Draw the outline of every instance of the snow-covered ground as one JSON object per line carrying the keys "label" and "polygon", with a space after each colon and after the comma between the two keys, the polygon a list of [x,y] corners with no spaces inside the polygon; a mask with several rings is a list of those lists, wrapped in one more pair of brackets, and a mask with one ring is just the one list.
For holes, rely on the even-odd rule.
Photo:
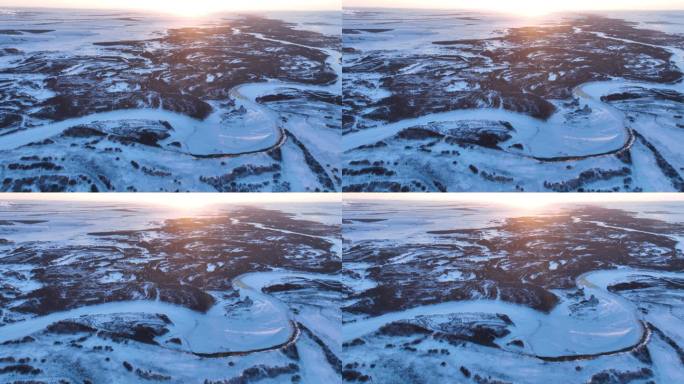
{"label": "snow-covered ground", "polygon": [[681,202],[563,204],[530,210],[497,202],[488,205],[462,201],[456,196],[440,201],[364,199],[345,198],[343,274],[351,292],[345,301],[343,329],[344,351],[344,379],[349,382],[402,383],[462,382],[497,383],[583,382],[594,383],[678,382],[684,379],[684,335],[680,329],[684,318],[684,254],[681,249],[684,211]]}
{"label": "snow-covered ground", "polygon": [[[681,191],[683,159],[672,143],[681,141],[684,47],[682,34],[662,26],[677,25],[681,28],[681,12],[637,14],[633,13],[607,14],[620,19],[592,19],[588,24],[578,15],[551,15],[539,19],[509,18],[498,15],[459,11],[409,11],[378,9],[347,9],[344,14],[345,70],[344,181],[345,191],[541,191],[610,190]],[[600,57],[626,51],[621,45],[642,53],[633,58],[626,52],[624,68],[635,72],[621,76],[606,63],[581,53],[585,43],[596,47],[593,54],[606,50]],[[623,32],[613,24],[635,18],[644,32]],[[577,61],[571,72],[555,64],[555,53],[565,63]],[[567,47],[547,43],[567,32]],[[503,121],[507,126],[495,141],[490,133]],[[667,75],[659,79],[654,74],[657,67],[669,67]],[[667,101],[647,92],[668,92]],[[576,47],[577,58],[570,60],[575,40],[583,42]],[[601,81],[581,81],[577,78],[597,79]],[[538,34],[525,35],[538,27]],[[504,55],[508,50],[522,54]],[[628,91],[627,100],[618,100]],[[593,36],[597,42],[585,42]]]}
{"label": "snow-covered ground", "polygon": [[678,382],[684,377],[681,324],[684,317],[684,227],[681,201],[574,204],[529,208],[495,200],[490,203],[452,199],[394,200],[346,195],[344,203],[311,203],[215,204],[193,210],[125,203],[5,201],[0,206],[0,379],[18,380],[123,383],[151,380],[182,383],[299,382],[305,383],[332,382],[427,383],[435,382],[536,383],[546,380],[595,383]]}
{"label": "snow-covered ground", "polygon": [[151,380],[178,383],[235,383],[253,380],[276,383],[341,382],[341,314],[339,306],[340,221],[338,205],[327,203],[268,203],[247,206],[231,203],[228,196],[225,203],[189,210],[131,202],[106,203],[102,202],[13,200],[8,198],[0,207],[0,381],[56,382],[131,383]]}
{"label": "snow-covered ground", "polygon": [[[333,191],[339,189],[339,128],[342,113],[334,100],[341,94],[341,54],[339,50],[339,13],[274,13],[264,16],[226,14],[197,19],[185,19],[119,11],[102,12],[16,9],[0,14],[6,33],[0,33],[0,110],[0,149],[6,162],[0,169],[5,182],[3,190],[78,191],[98,190],[129,191]],[[201,41],[203,30],[226,43],[215,50],[215,44]],[[260,28],[259,23],[271,23],[281,29],[282,37],[272,27]],[[199,40],[175,40],[177,35],[186,33]],[[36,156],[42,164],[17,165]],[[90,138],[99,136],[99,140],[84,142],[73,137]],[[74,127],[90,129],[74,136]],[[192,63],[195,70],[182,76]],[[175,62],[180,56],[189,63]],[[72,105],[65,114],[64,103]],[[63,158],[58,154],[74,152]],[[175,57],[170,51],[181,50]],[[182,86],[190,78],[198,78]]]}

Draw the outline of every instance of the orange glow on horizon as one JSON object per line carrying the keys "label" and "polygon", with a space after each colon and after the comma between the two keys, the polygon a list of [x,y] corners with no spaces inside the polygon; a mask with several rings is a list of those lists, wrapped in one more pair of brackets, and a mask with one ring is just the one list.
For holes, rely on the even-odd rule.
{"label": "orange glow on horizon", "polygon": [[122,202],[183,208],[188,207],[195,208],[218,204],[269,203],[340,203],[344,201],[375,200],[398,201],[473,202],[523,208],[539,208],[557,204],[621,202],[651,202],[684,201],[684,194],[674,193],[99,193],[40,193],[32,194],[0,193],[0,202],[29,201],[43,201],[110,202],[114,203]]}
{"label": "orange glow on horizon", "polygon": [[679,201],[684,202],[684,194],[674,193],[459,193],[451,194],[429,193],[411,193],[407,194],[393,193],[374,194],[370,193],[363,193],[359,194],[345,194],[343,200],[369,200],[447,202],[467,202],[505,206],[522,210],[539,210],[550,206],[564,204],[613,203],[632,202],[636,203],[645,202],[658,202]]}
{"label": "orange glow on horizon", "polygon": [[125,9],[154,12],[164,14],[170,14],[183,17],[200,17],[215,13],[224,12],[269,11],[304,11],[341,10],[341,0],[291,0],[286,2],[281,0],[253,0],[249,1],[213,0],[147,0],[143,1],[133,0],[53,0],[49,1],[43,0],[0,0],[0,8],[7,7],[29,7],[99,9]]}
{"label": "orange glow on horizon", "polygon": [[0,203],[5,202],[31,201],[76,202],[121,203],[129,203],[165,207],[185,211],[197,210],[209,206],[221,204],[280,203],[332,203],[341,202],[342,198],[340,194],[305,193],[167,193],[64,193],[48,194],[44,193],[32,194],[0,193]]}
{"label": "orange glow on horizon", "polygon": [[365,7],[370,8],[401,8],[424,9],[459,9],[506,13],[526,17],[536,17],[558,12],[606,11],[619,10],[684,10],[684,2],[680,0],[654,0],[646,2],[639,0],[577,0],[566,2],[547,0],[482,0],[475,2],[462,0],[342,0],[345,8]]}

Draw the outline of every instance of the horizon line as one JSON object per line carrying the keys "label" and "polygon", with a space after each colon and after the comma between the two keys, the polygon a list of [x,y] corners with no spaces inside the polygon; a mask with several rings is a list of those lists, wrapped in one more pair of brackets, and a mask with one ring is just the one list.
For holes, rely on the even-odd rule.
{"label": "horizon line", "polygon": [[[98,11],[130,11],[144,13],[149,13],[175,15],[171,12],[162,12],[145,8],[125,7],[118,8],[106,7],[84,7],[64,5],[62,6],[34,6],[12,5],[0,5],[0,10],[29,9],[69,10]],[[223,10],[211,12],[206,15],[225,13],[236,13],[236,14],[248,12],[341,12],[342,8],[337,9],[325,8],[314,8],[305,10],[301,9],[293,9],[282,8],[264,9],[254,8],[256,9],[228,10]]]}
{"label": "horizon line", "polygon": [[[471,8],[457,7],[453,8],[435,7],[418,7],[398,6],[394,7],[380,6],[343,6],[339,8],[322,8],[300,9],[277,8],[267,9],[258,8],[235,10],[220,10],[208,13],[207,15],[227,13],[272,12],[342,12],[346,10],[356,10],[360,9],[377,10],[403,10],[408,11],[412,10],[421,11],[457,11],[511,14],[512,12],[482,8]],[[85,7],[64,5],[62,6],[35,6],[13,5],[0,5],[0,9],[33,9],[66,10],[101,11],[128,11],[144,13],[165,14],[173,15],[173,12],[161,12],[145,8],[127,7],[116,8],[114,7]],[[680,12],[684,11],[684,7],[680,8],[635,8],[631,9],[615,8],[606,8],[567,10],[558,10],[549,13],[551,14],[576,13],[597,12],[664,12],[671,11]]]}
{"label": "horizon line", "polygon": [[[377,6],[343,6],[341,10],[352,9],[368,9],[407,10],[425,10],[448,11],[459,11],[482,12],[482,11],[494,13],[512,13],[510,12],[495,10],[489,10],[485,8],[467,8],[461,7],[457,8],[431,7],[403,7],[399,6],[395,7]],[[552,13],[567,13],[565,12],[574,13],[581,12],[604,11],[646,12],[680,11],[684,11],[684,7],[680,8],[636,8],[632,9],[614,8],[585,9],[571,10],[562,10],[551,12]]]}
{"label": "horizon line", "polygon": [[4,203],[33,202],[47,202],[118,203],[136,203],[150,205],[167,205],[182,202],[195,206],[198,202],[202,205],[225,204],[285,203],[295,204],[302,203],[340,203],[342,199],[342,194],[314,193],[298,192],[269,193],[265,194],[259,193],[236,193],[202,192],[164,193],[156,192],[119,192],[105,193],[71,192],[43,194],[39,193],[35,194],[29,193],[25,194],[2,192],[0,196],[0,206]]}

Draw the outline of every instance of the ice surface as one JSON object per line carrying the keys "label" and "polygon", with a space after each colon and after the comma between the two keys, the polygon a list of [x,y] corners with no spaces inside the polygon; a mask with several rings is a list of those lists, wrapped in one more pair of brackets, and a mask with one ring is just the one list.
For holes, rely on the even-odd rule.
{"label": "ice surface", "polygon": [[[680,77],[684,67],[682,39],[675,27],[681,23],[681,12],[609,13],[606,23],[627,23],[625,34],[618,26],[582,25],[584,15],[554,14],[539,19],[511,18],[478,12],[369,9],[345,9],[344,17],[345,77],[345,122],[343,139],[346,192],[413,191],[677,191],[684,188],[681,175],[682,157],[673,146],[681,137],[682,100],[664,102],[658,97],[649,97],[649,92],[669,92],[681,95],[684,84]],[[572,40],[597,39],[592,52],[635,49],[623,67],[641,74],[620,76],[583,52],[586,46],[578,43],[575,69],[555,69],[552,63],[542,63],[567,47],[544,46],[559,33],[572,24]],[[496,141],[481,131],[482,126],[495,126],[501,122],[509,123],[509,130]],[[608,101],[625,92],[644,96],[635,101]],[[657,80],[658,68],[665,68],[674,75]],[[440,131],[440,126],[458,127],[450,132]],[[471,139],[472,132],[479,132],[481,141]],[[583,78],[593,78],[601,81],[579,81]],[[511,32],[521,35],[507,39]],[[573,54],[572,49],[560,56]],[[634,80],[643,75],[647,80]],[[548,107],[548,114],[539,111]]]}
{"label": "ice surface", "polygon": [[[332,383],[340,382],[341,320],[338,268],[341,250],[339,205],[328,203],[255,203],[248,205],[227,202],[189,209],[121,202],[6,201],[0,204],[0,356],[0,381],[24,379],[90,381],[101,383],[132,383],[149,380],[177,383],[239,382],[255,375],[274,383],[318,383],[321,377]],[[8,369],[27,356],[28,374]],[[37,310],[41,302],[50,306]],[[51,295],[64,297],[53,302]]]}
{"label": "ice surface", "polygon": [[[628,376],[660,383],[684,380],[681,355],[684,294],[682,290],[684,253],[681,246],[683,208],[681,202],[562,204],[533,209],[509,209],[497,204],[485,206],[455,198],[439,202],[359,199],[350,198],[344,203],[344,282],[352,289],[345,303],[343,329],[345,370],[342,375],[349,381],[358,376],[378,383],[441,382],[451,380],[513,383],[566,382],[599,382],[605,377],[614,377],[614,383],[629,382]],[[540,304],[541,288],[553,296],[551,305]],[[607,244],[628,243],[627,248]]]}
{"label": "ice surface", "polygon": [[[3,167],[4,190],[121,191],[333,191],[339,189],[339,123],[342,114],[334,100],[341,92],[341,54],[338,47],[340,19],[337,12],[276,13],[265,15],[222,14],[190,19],[124,11],[34,10],[24,9],[0,15],[4,27],[17,33],[0,34],[0,88],[6,97],[0,98],[0,150],[8,166],[38,156],[43,165]],[[227,43],[215,50],[198,42],[192,49],[188,40],[170,44],[188,44],[183,60],[209,61],[208,57],[220,56],[220,71],[208,66],[174,79],[179,82],[195,76],[206,84],[192,84],[180,92],[157,88],[176,72],[188,70],[182,64],[148,56],[172,51],[167,42],[188,31],[211,30]],[[65,134],[77,126],[97,129],[105,124],[115,133],[123,126],[135,129],[115,138],[100,135],[101,143],[85,142]],[[257,25],[263,16],[284,20],[282,36],[268,28],[231,28],[252,19]],[[40,113],[58,98],[89,112],[67,113]],[[242,40],[248,35],[254,45],[231,46],[231,37]],[[150,141],[149,129],[156,126],[160,139]],[[42,64],[27,70],[17,68],[35,60]],[[99,95],[84,101],[74,100],[91,91]],[[97,72],[101,89],[93,85],[89,76]],[[259,61],[272,60],[271,67],[261,67]],[[155,72],[160,77],[151,83],[147,79]],[[279,52],[293,52],[290,58]],[[95,177],[83,179],[84,172]],[[130,48],[140,44],[143,50]],[[198,97],[200,89],[209,89]]]}

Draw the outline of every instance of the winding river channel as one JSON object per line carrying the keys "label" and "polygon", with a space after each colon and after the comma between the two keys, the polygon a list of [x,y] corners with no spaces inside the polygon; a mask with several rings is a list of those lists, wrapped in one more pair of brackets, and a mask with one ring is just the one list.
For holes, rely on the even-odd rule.
{"label": "winding river channel", "polygon": [[[655,278],[684,278],[684,273],[624,269],[594,271],[582,275],[576,279],[577,287],[583,289],[585,296],[593,303],[583,308],[572,305],[577,302],[569,300],[563,300],[549,313],[540,312],[527,307],[496,300],[458,301],[418,307],[348,323],[343,326],[343,339],[349,341],[373,333],[386,324],[397,321],[460,313],[506,314],[515,324],[508,329],[512,332],[497,342],[503,349],[551,361],[582,359],[624,352],[648,342],[650,331],[644,324],[642,317],[635,304],[619,295],[612,293],[606,288],[613,284],[628,281],[634,276],[647,276]],[[523,349],[506,344],[515,339],[524,341]]]}
{"label": "winding river channel", "polygon": [[[495,108],[467,109],[431,114],[371,128],[348,134],[343,137],[343,150],[348,151],[366,145],[370,145],[390,137],[407,128],[434,123],[447,123],[457,121],[480,120],[506,121],[511,123],[516,131],[512,140],[525,144],[524,150],[516,151],[504,150],[508,153],[541,161],[573,161],[617,154],[630,148],[634,142],[634,134],[628,126],[626,113],[600,100],[602,96],[617,92],[626,87],[642,87],[654,89],[669,89],[684,93],[684,80],[671,84],[630,81],[614,79],[609,81],[591,82],[579,85],[573,91],[574,97],[578,99],[581,107],[588,106],[592,113],[574,121],[566,121],[567,110],[561,110],[545,121],[523,114]],[[593,33],[600,37],[629,43],[662,48],[672,53],[671,61],[684,73],[684,50],[671,47],[657,46],[624,39],[615,38],[599,33]]]}
{"label": "winding river channel", "polygon": [[263,82],[242,84],[231,89],[230,94],[236,103],[236,108],[244,107],[245,114],[239,124],[227,124],[222,121],[222,110],[214,103],[214,110],[210,116],[203,120],[198,120],[185,115],[158,108],[129,109],[98,113],[47,124],[37,127],[8,133],[0,136],[0,150],[11,150],[34,142],[38,142],[60,134],[65,130],[73,126],[109,121],[137,119],[167,121],[175,128],[170,137],[161,142],[162,146],[175,141],[181,143],[180,149],[176,151],[197,157],[232,157],[247,154],[269,151],[282,145],[286,138],[277,113],[256,101],[258,97],[275,93],[280,89],[295,89],[301,91],[328,92],[336,95],[341,93],[341,53],[335,50],[298,44],[282,40],[267,38],[257,33],[249,33],[257,38],[287,45],[294,45],[323,52],[327,55],[326,65],[332,68],[337,75],[337,80],[332,84],[319,86],[273,80]]}
{"label": "winding river channel", "polygon": [[294,315],[284,303],[270,295],[262,293],[262,288],[291,279],[312,279],[328,281],[337,280],[334,275],[280,271],[250,273],[239,276],[232,280],[232,284],[243,300],[249,299],[251,303],[241,308],[226,308],[226,302],[219,301],[206,313],[201,313],[179,306],[158,301],[144,300],[116,302],[80,307],[72,310],[54,313],[10,324],[0,327],[0,344],[7,341],[19,339],[41,331],[55,322],[91,316],[139,313],[153,315],[164,314],[173,322],[168,327],[170,331],[164,338],[179,338],[183,345],[172,348],[203,357],[223,357],[237,355],[242,355],[279,349],[297,341],[300,331],[294,320]]}

